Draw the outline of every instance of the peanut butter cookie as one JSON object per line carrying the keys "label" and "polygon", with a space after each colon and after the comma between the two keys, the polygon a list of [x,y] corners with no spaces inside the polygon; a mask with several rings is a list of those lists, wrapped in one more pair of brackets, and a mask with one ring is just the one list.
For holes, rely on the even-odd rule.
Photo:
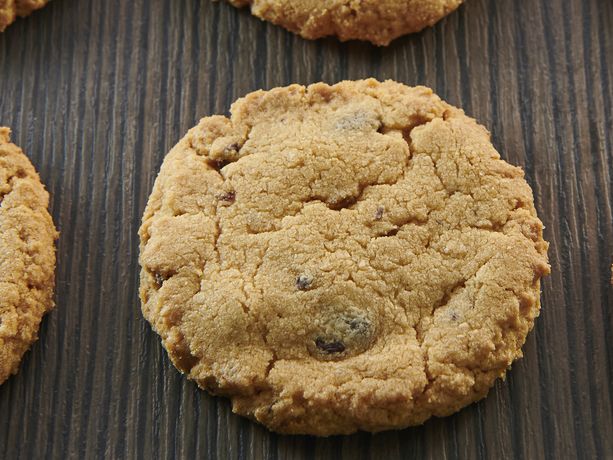
{"label": "peanut butter cookie", "polygon": [[49,197],[31,163],[19,148],[10,142],[8,128],[0,128],[0,383],[4,382],[10,375],[16,373],[22,357],[36,339],[40,323],[44,314],[54,307],[53,298],[55,259],[54,241],[58,236],[47,209]]}
{"label": "peanut butter cookie", "polygon": [[423,423],[429,416],[445,416],[485,396],[493,384],[521,354],[521,348],[539,312],[540,279],[549,272],[546,243],[522,169],[505,163],[491,144],[488,132],[460,110],[445,103],[428,88],[367,80],[331,85],[292,86],[252,93],[232,104],[232,117],[214,116],[203,119],[167,154],[147,205],[141,229],[141,296],[144,315],[158,333],[175,366],[205,390],[231,398],[235,412],[252,418],[279,432],[324,435],[399,428]]}
{"label": "peanut butter cookie", "polygon": [[249,6],[253,15],[281,26],[308,39],[315,39],[333,34],[343,41],[354,39],[369,41],[380,46],[387,45],[394,39],[402,35],[417,32],[435,23],[460,6],[463,0],[364,0],[360,1],[350,0],[228,0],[232,5],[240,7]]}

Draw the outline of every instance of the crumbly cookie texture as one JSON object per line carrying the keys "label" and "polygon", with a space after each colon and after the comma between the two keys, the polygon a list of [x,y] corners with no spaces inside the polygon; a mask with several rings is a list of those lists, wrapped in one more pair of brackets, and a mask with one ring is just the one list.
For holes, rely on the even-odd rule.
{"label": "crumbly cookie texture", "polygon": [[384,46],[389,44],[392,40],[402,35],[417,32],[435,23],[460,6],[463,0],[290,0],[228,0],[232,5],[240,7],[250,6],[252,14],[260,18],[282,26],[308,39],[315,39],[326,36],[335,35],[343,41],[354,39],[370,41],[376,45]]}
{"label": "crumbly cookie texture", "polygon": [[205,390],[231,398],[234,412],[251,417],[278,432],[322,435],[391,429],[420,424],[433,415],[445,416],[482,397],[521,353],[521,347],[539,312],[540,278],[549,273],[546,242],[522,170],[500,159],[485,129],[424,87],[408,87],[392,81],[382,83],[372,80],[296,86],[254,92],[232,104],[232,117],[214,116],[202,119],[166,156],[145,211],[141,230],[141,296],[144,315],[158,333],[174,365]]}
{"label": "crumbly cookie texture", "polygon": [[28,15],[37,9],[41,8],[48,3],[49,0],[0,0],[0,32],[3,32],[7,26],[14,22],[17,16],[24,17]]}
{"label": "crumbly cookie texture", "polygon": [[36,339],[40,323],[44,314],[54,307],[53,298],[55,259],[54,241],[58,236],[47,209],[49,197],[32,165],[21,149],[10,142],[8,128],[0,127],[0,383],[4,382],[10,375],[16,373],[22,357]]}

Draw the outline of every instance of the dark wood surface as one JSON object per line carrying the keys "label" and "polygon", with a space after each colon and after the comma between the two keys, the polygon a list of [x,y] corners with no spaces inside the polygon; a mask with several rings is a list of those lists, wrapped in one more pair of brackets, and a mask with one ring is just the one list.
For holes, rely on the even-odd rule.
{"label": "dark wood surface", "polygon": [[[327,459],[466,458],[519,459],[613,458],[613,291],[609,283],[613,244],[613,2],[609,0],[471,0],[435,27],[382,48],[359,43],[341,44],[332,39],[308,42],[227,5],[206,0],[53,0],[47,7],[0,34],[0,124],[12,127],[14,140],[28,152],[51,193],[51,210],[59,229],[56,310],[44,320],[38,342],[26,356],[19,374],[0,387],[0,459],[53,458],[323,458]],[[260,426],[232,414],[227,400],[207,396],[173,369],[156,336],[141,317],[138,296],[138,230],[141,214],[163,156],[201,116],[227,112],[232,101],[252,90],[290,84],[371,77],[432,86],[437,93],[487,125],[504,159],[524,167],[549,239],[552,274],[543,284],[542,313],[526,343],[525,356],[485,399],[448,418],[431,420],[421,427],[401,431],[321,439],[271,434]]]}

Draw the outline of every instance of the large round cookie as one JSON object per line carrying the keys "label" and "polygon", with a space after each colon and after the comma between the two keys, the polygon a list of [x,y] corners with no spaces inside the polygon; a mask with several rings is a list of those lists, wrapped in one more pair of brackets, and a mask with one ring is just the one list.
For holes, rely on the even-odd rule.
{"label": "large round cookie", "polygon": [[17,16],[24,17],[30,14],[35,10],[43,7],[50,0],[0,0],[0,32],[4,31],[8,25],[9,25],[15,20]]}
{"label": "large round cookie", "polygon": [[388,45],[390,41],[402,35],[417,32],[433,24],[457,8],[464,0],[280,0],[227,0],[235,6],[250,6],[252,14],[260,18],[277,24],[308,39],[315,39],[326,36],[335,35],[344,41],[353,39],[366,40],[378,45]]}
{"label": "large round cookie", "polygon": [[22,357],[36,339],[40,323],[44,314],[53,308],[53,297],[55,258],[54,240],[58,236],[48,211],[48,195],[31,163],[19,148],[10,142],[8,128],[0,127],[0,383],[4,382],[11,374],[16,373]]}
{"label": "large round cookie", "polygon": [[482,397],[518,356],[539,309],[539,279],[549,272],[546,242],[522,170],[501,160],[484,128],[425,88],[368,80],[333,85],[292,86],[253,93],[233,104],[231,119],[221,116],[205,117],[166,157],[148,203],[141,228],[141,296],[144,315],[160,335],[173,364],[203,388],[231,398],[234,411],[253,418],[278,432],[326,435],[364,430],[374,431],[420,424],[432,415],[445,416]]}

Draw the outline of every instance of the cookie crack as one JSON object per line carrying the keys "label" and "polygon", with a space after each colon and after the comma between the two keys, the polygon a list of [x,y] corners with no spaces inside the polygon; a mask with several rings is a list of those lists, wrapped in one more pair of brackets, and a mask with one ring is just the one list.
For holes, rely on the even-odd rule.
{"label": "cookie crack", "polygon": [[[437,310],[446,306],[454,295],[461,290],[466,288],[466,284],[477,276],[477,273],[491,261],[496,255],[491,255],[476,268],[473,273],[470,274],[464,278],[459,280],[446,289],[442,297],[433,307],[431,311],[427,316],[431,316]],[[415,328],[416,330],[419,345],[422,347],[425,336],[430,328],[423,328],[421,324],[424,315],[420,315],[422,316]]]}
{"label": "cookie crack", "polygon": [[214,218],[216,231],[214,236],[213,243],[213,251],[217,257],[217,261],[221,269],[221,254],[219,250],[219,241],[222,235],[222,227],[221,218],[219,214],[219,210],[220,204],[218,201],[213,208],[215,213]]}
{"label": "cookie crack", "polygon": [[23,170],[19,169],[16,173],[12,174],[7,178],[6,183],[9,187],[9,190],[5,192],[0,192],[0,207],[2,207],[5,198],[9,196],[15,189],[15,181],[23,179],[27,177],[27,173]]}
{"label": "cookie crack", "polygon": [[418,226],[424,226],[428,224],[429,220],[429,216],[431,211],[429,211],[425,219],[421,219],[415,216],[410,216],[396,223],[392,223],[393,227],[389,230],[377,232],[372,238],[380,238],[391,237],[395,236],[406,227],[411,225]]}
{"label": "cookie crack", "polygon": [[[226,179],[220,171],[227,165],[240,162],[241,159],[248,155],[241,155],[244,146],[251,138],[252,126],[248,126],[248,129],[245,135],[240,136],[240,140],[237,140],[238,136],[230,141],[227,145],[224,146],[220,153],[213,158],[210,157],[213,144],[209,149],[209,153],[205,155],[207,164],[223,178]],[[194,145],[192,140],[190,140],[190,146],[196,153],[198,156],[198,150]],[[237,129],[232,123],[232,130]],[[216,139],[221,139],[226,136],[222,136]]]}
{"label": "cookie crack", "polygon": [[[361,183],[357,185],[358,189],[357,194],[346,197],[334,202],[330,202],[324,197],[316,195],[313,195],[302,202],[303,206],[312,202],[321,202],[327,206],[330,210],[337,211],[344,209],[351,209],[359,202],[360,202],[365,191],[368,187],[376,185],[394,185],[392,184],[379,183],[371,184],[363,184]],[[302,210],[301,208],[295,215],[299,214]]]}
{"label": "cookie crack", "polygon": [[274,347],[269,344],[268,339],[269,329],[265,320],[260,322],[264,330],[262,336],[263,341],[266,347],[266,349],[270,351],[272,355],[265,369],[264,379],[268,380],[269,376],[275,365],[278,360],[278,356],[276,351]]}

